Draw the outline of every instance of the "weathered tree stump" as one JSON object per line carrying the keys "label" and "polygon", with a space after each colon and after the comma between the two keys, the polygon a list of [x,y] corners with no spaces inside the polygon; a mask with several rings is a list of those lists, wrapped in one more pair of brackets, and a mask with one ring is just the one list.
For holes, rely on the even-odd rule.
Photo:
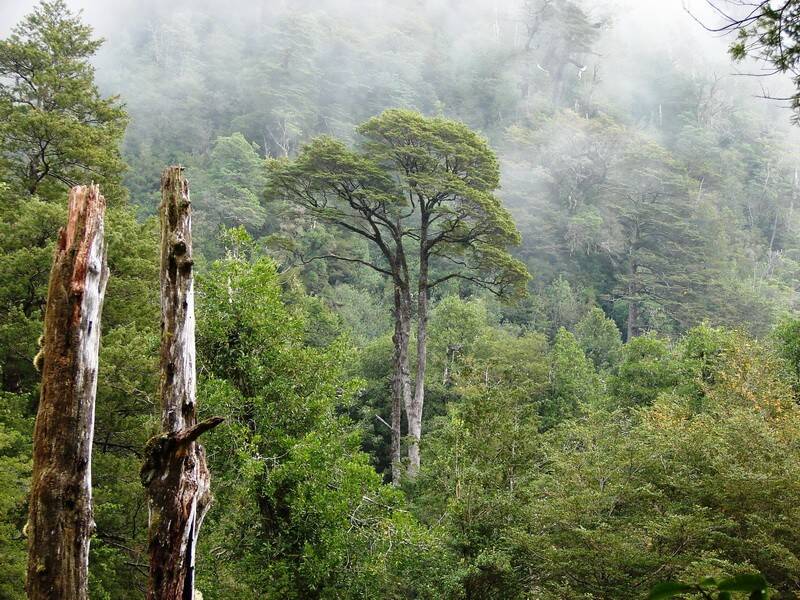
{"label": "weathered tree stump", "polygon": [[49,281],[42,349],[35,362],[42,373],[41,393],[34,433],[33,470],[27,529],[29,554],[26,585],[28,597],[33,600],[56,599],[85,600],[87,595],[89,544],[94,528],[91,501],[91,460],[102,307],[108,276],[104,238],[105,201],[96,185],[73,187],[69,194],[68,225],[60,230]]}
{"label": "weathered tree stump", "polygon": [[161,295],[162,331],[160,361],[160,393],[163,433],[148,442],[145,452],[145,462],[141,470],[141,480],[147,491],[149,511],[149,577],[147,598],[153,600],[193,600],[195,547],[201,523],[210,505],[210,477],[203,448],[195,441],[201,434],[219,424],[223,419],[216,417],[197,424],[196,405],[195,339],[193,270],[191,226],[191,207],[188,185],[181,166],[172,166],[164,170],[161,181],[162,201],[160,208],[161,230]]}

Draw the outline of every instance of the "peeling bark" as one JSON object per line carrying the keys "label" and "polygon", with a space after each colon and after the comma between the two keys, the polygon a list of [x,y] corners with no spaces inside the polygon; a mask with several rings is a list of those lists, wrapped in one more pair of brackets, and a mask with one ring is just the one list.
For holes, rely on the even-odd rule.
{"label": "peeling bark", "polygon": [[105,201],[96,185],[75,187],[70,190],[67,227],[60,230],[50,275],[41,352],[36,361],[42,373],[42,386],[34,433],[33,470],[27,529],[29,552],[26,583],[28,598],[38,600],[61,598],[73,600],[87,599],[89,546],[94,527],[91,502],[91,460],[102,305],[108,276],[104,238]]}
{"label": "peeling bark", "polygon": [[199,436],[223,421],[218,416],[198,424],[196,410],[195,334],[191,214],[188,184],[181,167],[173,166],[164,170],[161,181],[162,201],[160,208],[161,228],[161,290],[162,334],[160,360],[160,389],[162,434],[151,439],[145,448],[145,460],[140,475],[147,492],[149,513],[148,543],[150,564],[147,598],[151,600],[193,600],[195,547],[200,526],[211,502],[210,479],[203,448],[196,441]]}

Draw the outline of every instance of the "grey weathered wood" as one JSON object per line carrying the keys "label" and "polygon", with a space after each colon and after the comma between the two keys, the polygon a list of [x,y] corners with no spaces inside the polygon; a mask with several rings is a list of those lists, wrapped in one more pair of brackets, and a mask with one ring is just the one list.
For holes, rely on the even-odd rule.
{"label": "grey weathered wood", "polygon": [[69,194],[68,225],[60,230],[50,275],[41,352],[36,362],[41,365],[42,385],[34,433],[33,470],[27,530],[29,552],[26,588],[30,600],[56,599],[83,600],[87,598],[89,544],[94,528],[91,501],[91,461],[100,334],[100,319],[108,275],[104,237],[105,202],[97,185],[73,187]]}
{"label": "grey weathered wood", "polygon": [[162,201],[160,208],[161,230],[161,295],[162,333],[160,359],[160,390],[162,434],[151,439],[147,445],[140,479],[147,490],[149,513],[148,549],[150,566],[147,598],[163,600],[192,600],[194,595],[194,570],[195,546],[201,523],[211,503],[210,478],[203,448],[196,441],[200,434],[218,425],[223,419],[214,417],[198,424],[196,406],[194,288],[191,225],[191,207],[188,184],[180,166],[172,166],[164,170],[161,181]]}

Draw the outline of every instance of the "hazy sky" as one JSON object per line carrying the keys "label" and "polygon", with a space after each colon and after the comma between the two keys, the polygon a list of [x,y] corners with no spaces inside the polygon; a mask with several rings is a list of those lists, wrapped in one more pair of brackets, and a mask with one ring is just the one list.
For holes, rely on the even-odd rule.
{"label": "hazy sky", "polygon": [[[708,23],[714,18],[705,0],[589,0],[583,4],[599,17],[613,15],[610,35],[627,47],[632,48],[643,44],[667,48],[676,41],[676,33],[681,32],[681,43],[685,46],[688,38],[696,50],[724,59],[728,41],[703,30],[686,9]],[[66,0],[71,8],[84,10],[84,19],[91,24],[99,34],[109,39],[109,43],[113,43],[113,34],[125,25],[125,13],[147,11],[150,6],[161,4],[156,0]],[[482,12],[487,15],[496,10],[498,14],[511,16],[522,0],[461,0],[458,11],[453,11],[453,19],[472,19]],[[4,36],[37,3],[31,0],[0,0],[0,36]],[[259,4],[259,0],[204,0],[192,4],[203,4],[210,13],[218,9],[222,14],[230,12],[233,4],[239,1],[250,8]],[[370,0],[342,0],[342,5],[370,7]],[[285,4],[285,0],[260,0],[260,5],[267,9],[272,6]],[[431,4],[433,0],[395,0],[413,6]],[[477,23],[465,22],[467,27],[474,27]]]}
{"label": "hazy sky", "polygon": [[[675,26],[692,27],[702,30],[691,18],[684,9],[684,3],[693,12],[708,18],[709,16],[705,0],[592,0],[584,4],[599,13],[627,14],[625,20],[637,25],[641,32],[668,34],[668,29]],[[85,18],[102,34],[107,36],[111,31],[111,27],[119,24],[120,14],[138,7],[145,10],[150,1],[139,2],[132,0],[67,0],[67,4],[75,9],[83,9]],[[0,35],[5,36],[10,28],[37,3],[31,0],[0,0]],[[513,6],[515,2],[507,0],[472,0],[472,4],[479,4],[490,7],[496,6],[503,12],[509,5]],[[232,3],[230,0],[219,0],[205,3],[211,6],[216,4],[221,12],[230,11]],[[344,0],[350,5],[369,5],[371,0]],[[283,4],[283,0],[261,0],[261,4],[266,7],[277,4]],[[396,0],[400,3],[405,2],[411,5],[425,4],[419,0]],[[250,7],[260,0],[245,0]],[[471,0],[464,0],[463,5],[469,4]],[[631,31],[631,36],[637,32]]]}

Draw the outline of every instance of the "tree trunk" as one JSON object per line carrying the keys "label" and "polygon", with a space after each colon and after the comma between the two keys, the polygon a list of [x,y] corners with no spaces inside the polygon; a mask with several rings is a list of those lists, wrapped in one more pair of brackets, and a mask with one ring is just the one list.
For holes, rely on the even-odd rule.
{"label": "tree trunk", "polygon": [[392,378],[391,452],[392,481],[393,485],[399,485],[401,477],[401,411],[403,406],[408,406],[411,401],[410,372],[408,351],[410,340],[411,317],[410,298],[407,291],[395,286],[395,332],[393,338],[394,348]]}
{"label": "tree trunk", "polygon": [[94,528],[91,501],[91,460],[102,305],[108,276],[104,238],[105,201],[96,185],[73,187],[69,194],[68,225],[60,230],[50,276],[41,353],[35,361],[38,367],[43,359],[41,393],[34,433],[33,469],[27,530],[28,540],[27,594],[29,599],[56,599],[83,600],[87,598],[89,544]]}
{"label": "tree trunk", "polygon": [[413,479],[418,474],[420,466],[420,447],[423,408],[425,392],[425,379],[427,360],[427,333],[428,311],[428,270],[427,259],[423,256],[420,266],[418,290],[418,302],[417,353],[417,368],[413,400],[407,408],[407,415],[409,434],[410,438],[408,452],[409,459],[408,472],[409,477]]}
{"label": "tree trunk", "polygon": [[639,328],[638,324],[639,318],[639,306],[636,297],[638,293],[638,284],[636,280],[637,271],[637,267],[633,262],[632,257],[629,263],[628,274],[629,278],[628,287],[628,308],[627,323],[626,342],[631,340],[639,335]]}
{"label": "tree trunk", "polygon": [[626,343],[638,336],[638,305],[635,300],[631,299],[628,304],[627,328],[626,337]]}
{"label": "tree trunk", "polygon": [[201,434],[219,424],[223,419],[216,417],[197,424],[196,401],[193,267],[189,189],[181,167],[174,166],[166,168],[161,178],[162,202],[160,209],[161,227],[161,298],[162,332],[160,359],[160,393],[163,433],[149,441],[145,450],[145,462],[141,470],[141,480],[147,491],[149,514],[148,544],[150,563],[147,598],[151,600],[193,600],[195,547],[200,527],[211,501],[210,480],[203,448],[195,441]]}

